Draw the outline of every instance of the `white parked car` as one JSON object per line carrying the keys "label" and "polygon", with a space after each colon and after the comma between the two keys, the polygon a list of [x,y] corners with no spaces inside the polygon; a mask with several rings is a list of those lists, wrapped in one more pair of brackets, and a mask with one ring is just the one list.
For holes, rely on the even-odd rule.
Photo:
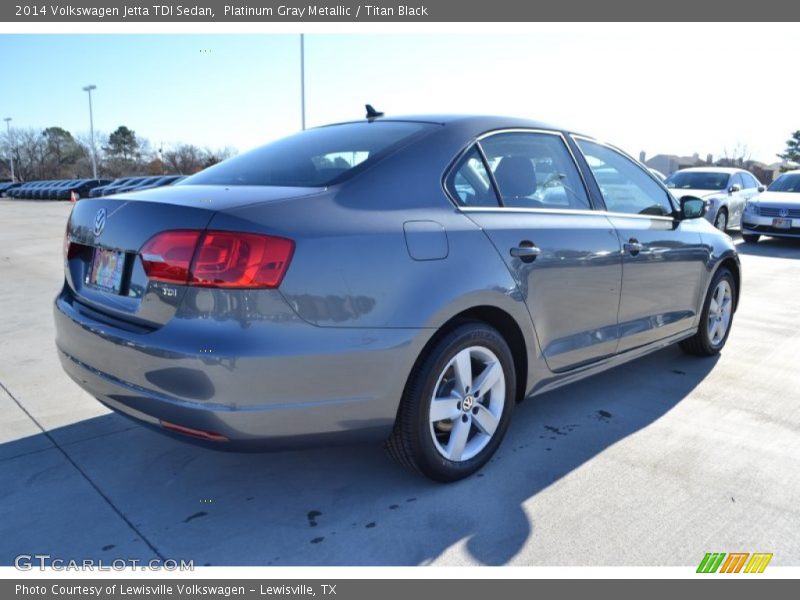
{"label": "white parked car", "polygon": [[685,169],[675,172],[666,179],[665,184],[672,192],[675,197],[692,196],[703,198],[708,203],[706,218],[720,230],[740,227],[745,204],[759,195],[766,188],[750,173],[744,169],[716,167],[699,167]]}
{"label": "white parked car", "polygon": [[747,202],[743,215],[742,230],[742,237],[746,243],[757,243],[761,235],[788,238],[800,238],[800,170],[785,172],[769,186],[766,192]]}

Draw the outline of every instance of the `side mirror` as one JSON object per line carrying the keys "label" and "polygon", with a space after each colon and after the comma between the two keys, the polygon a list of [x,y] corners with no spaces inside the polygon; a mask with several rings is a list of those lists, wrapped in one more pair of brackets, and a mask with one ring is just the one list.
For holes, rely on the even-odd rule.
{"label": "side mirror", "polygon": [[762,192],[766,191],[766,187],[763,185],[759,185],[757,189],[757,191],[760,193],[764,193]]}
{"label": "side mirror", "polygon": [[700,218],[705,215],[707,206],[705,201],[703,199],[693,196],[684,196],[680,199],[681,215],[683,219],[691,219]]}
{"label": "side mirror", "polygon": [[740,185],[738,184],[734,184],[730,186],[728,190],[729,194],[732,194],[740,191],[741,189]]}

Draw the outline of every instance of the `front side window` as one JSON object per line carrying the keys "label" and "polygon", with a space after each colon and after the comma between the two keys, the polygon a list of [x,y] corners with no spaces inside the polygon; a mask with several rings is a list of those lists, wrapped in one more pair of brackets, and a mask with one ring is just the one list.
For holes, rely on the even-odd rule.
{"label": "front side window", "polygon": [[650,175],[633,161],[618,151],[603,145],[578,138],[577,143],[584,155],[595,177],[608,210],[614,212],[642,215],[663,216],[671,215],[674,209],[668,194]]}
{"label": "front side window", "polygon": [[374,121],[343,124],[310,129],[280,140],[227,160],[202,171],[182,181],[179,185],[237,185],[270,186],[321,187],[343,180],[360,167],[376,162],[381,156],[410,141],[435,126],[428,123],[396,121]]}
{"label": "front side window", "polygon": [[677,171],[671,175],[665,180],[665,184],[668,188],[680,190],[706,190],[711,191],[728,190],[730,177],[728,173],[722,172],[692,171]]}
{"label": "front side window", "polygon": [[756,188],[760,185],[753,175],[749,173],[741,173],[742,178],[744,182],[744,189],[751,189]]}

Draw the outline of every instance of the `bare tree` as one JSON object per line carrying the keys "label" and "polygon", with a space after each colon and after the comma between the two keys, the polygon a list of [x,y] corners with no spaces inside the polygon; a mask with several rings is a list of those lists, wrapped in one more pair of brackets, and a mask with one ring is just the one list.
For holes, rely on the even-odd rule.
{"label": "bare tree", "polygon": [[737,167],[741,167],[746,163],[751,160],[752,154],[747,144],[742,142],[737,142],[730,151],[727,146],[726,146],[723,152],[723,157],[718,160],[718,166]]}
{"label": "bare tree", "polygon": [[181,144],[163,152],[163,160],[171,171],[183,175],[187,175],[192,174],[228,158],[235,154],[235,150],[229,147],[217,150],[212,150],[208,148],[202,148],[189,144]]}

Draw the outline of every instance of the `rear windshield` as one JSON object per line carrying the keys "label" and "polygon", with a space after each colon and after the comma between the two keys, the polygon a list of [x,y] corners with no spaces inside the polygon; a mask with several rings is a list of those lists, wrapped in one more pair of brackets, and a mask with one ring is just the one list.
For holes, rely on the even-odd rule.
{"label": "rear windshield", "polygon": [[683,172],[679,171],[666,178],[665,183],[668,188],[677,189],[719,190],[726,189],[729,178],[729,174],[722,172]]}
{"label": "rear windshield", "polygon": [[243,185],[266,186],[321,187],[340,181],[359,169],[364,168],[433,126],[427,123],[391,121],[376,121],[344,124],[311,129],[263,146],[215,165],[181,181],[178,185]]}
{"label": "rear windshield", "polygon": [[768,191],[800,193],[800,173],[786,174],[781,176],[770,185]]}

